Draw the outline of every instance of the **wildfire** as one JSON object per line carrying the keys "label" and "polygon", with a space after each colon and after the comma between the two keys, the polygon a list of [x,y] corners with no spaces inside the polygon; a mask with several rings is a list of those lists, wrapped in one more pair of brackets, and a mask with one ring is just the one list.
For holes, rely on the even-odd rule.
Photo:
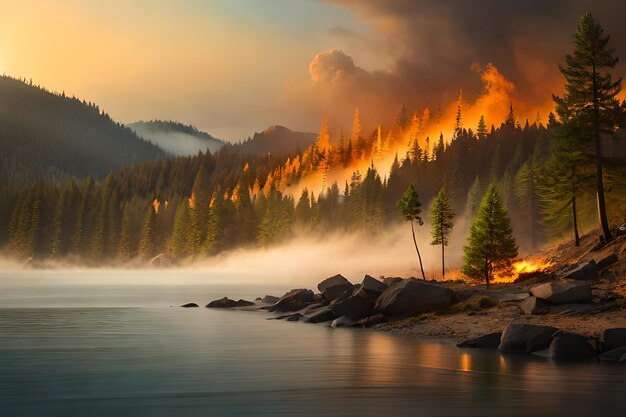
{"label": "wildfire", "polygon": [[513,282],[518,279],[521,274],[526,274],[536,272],[544,271],[551,267],[553,263],[547,262],[543,259],[539,258],[528,258],[515,262],[513,265],[513,274],[508,276],[504,276],[500,275],[495,276],[493,282],[498,283],[508,283]]}

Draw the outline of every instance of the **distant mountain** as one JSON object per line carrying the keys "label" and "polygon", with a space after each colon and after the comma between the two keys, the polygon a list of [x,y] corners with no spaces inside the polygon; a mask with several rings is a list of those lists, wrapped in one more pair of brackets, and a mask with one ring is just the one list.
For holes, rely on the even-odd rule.
{"label": "distant mountain", "polygon": [[316,141],[318,135],[314,133],[296,132],[285,127],[276,125],[268,128],[262,132],[255,133],[253,137],[241,143],[241,149],[244,153],[260,155],[269,153],[278,154],[288,154],[293,153],[298,150],[304,150]]}
{"label": "distant mountain", "polygon": [[186,156],[194,155],[201,151],[206,151],[207,147],[212,154],[226,144],[221,140],[214,137],[205,132],[201,131],[190,125],[184,125],[180,123],[172,121],[164,121],[156,120],[147,122],[141,121],[126,125],[131,129],[139,136],[151,142],[167,152],[175,155]]}
{"label": "distant mountain", "polygon": [[24,81],[1,75],[0,80],[0,185],[19,185],[39,179],[59,179],[69,176],[102,178],[113,170],[147,160],[162,158],[167,156],[160,148],[140,138],[128,128],[114,121],[94,104],[60,94],[53,93]]}

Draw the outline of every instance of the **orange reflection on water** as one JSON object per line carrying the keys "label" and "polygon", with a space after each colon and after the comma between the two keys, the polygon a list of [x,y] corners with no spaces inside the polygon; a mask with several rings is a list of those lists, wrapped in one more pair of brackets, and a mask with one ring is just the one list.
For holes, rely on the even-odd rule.
{"label": "orange reflection on water", "polygon": [[367,366],[367,370],[365,377],[367,381],[376,384],[386,384],[393,383],[396,378],[396,365],[397,353],[395,347],[395,341],[390,337],[382,335],[374,335],[368,338],[367,351],[367,355],[369,359],[368,363],[373,365]]}
{"label": "orange reflection on water", "polygon": [[461,354],[460,362],[461,362],[460,366],[462,371],[465,372],[470,372],[472,369],[472,359],[470,355],[466,353]]}

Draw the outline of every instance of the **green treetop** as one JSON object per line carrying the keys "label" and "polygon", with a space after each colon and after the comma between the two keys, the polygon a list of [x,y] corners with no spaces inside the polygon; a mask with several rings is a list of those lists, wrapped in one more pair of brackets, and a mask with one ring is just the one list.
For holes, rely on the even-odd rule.
{"label": "green treetop", "polygon": [[431,245],[441,245],[442,265],[442,277],[445,277],[445,247],[448,243],[448,239],[453,227],[454,212],[452,210],[450,202],[443,187],[439,191],[432,205],[431,211],[432,215],[431,235],[432,237]]}
{"label": "green treetop", "polygon": [[487,287],[495,274],[510,275],[513,262],[518,254],[516,242],[513,236],[510,221],[499,197],[496,186],[492,184],[485,195],[470,229],[467,246],[464,247],[464,255],[462,271],[466,276],[476,279],[484,279]]}

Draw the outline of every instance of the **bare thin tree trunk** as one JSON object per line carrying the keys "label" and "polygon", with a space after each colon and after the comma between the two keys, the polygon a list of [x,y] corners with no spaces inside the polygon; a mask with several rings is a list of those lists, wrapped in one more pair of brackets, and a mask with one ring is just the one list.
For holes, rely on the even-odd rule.
{"label": "bare thin tree trunk", "polygon": [[445,240],[443,232],[443,222],[441,222],[440,225],[441,240],[442,240],[441,244],[442,248],[442,280],[446,279],[445,278]]}
{"label": "bare thin tree trunk", "polygon": [[412,235],[419,262],[423,280],[426,280],[421,257],[416,240],[413,222],[413,220],[411,220]]}
{"label": "bare thin tree trunk", "polygon": [[580,246],[580,238],[579,234],[577,216],[576,198],[577,197],[573,196],[572,201],[573,221],[574,229],[575,245],[576,247]]}

